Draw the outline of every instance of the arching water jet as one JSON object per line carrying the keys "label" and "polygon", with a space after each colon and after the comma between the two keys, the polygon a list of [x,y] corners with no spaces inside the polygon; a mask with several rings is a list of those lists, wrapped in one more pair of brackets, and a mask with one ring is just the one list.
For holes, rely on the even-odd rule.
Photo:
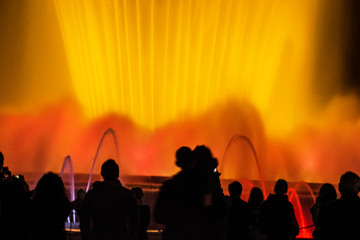
{"label": "arching water jet", "polygon": [[301,186],[305,186],[306,188],[310,193],[312,199],[315,203],[315,196],[313,192],[309,186],[304,182],[300,182],[296,184],[294,188],[289,188],[288,192],[289,200],[293,205],[294,207],[295,214],[297,218],[299,224],[300,230],[298,237],[303,238],[312,238],[312,231],[309,231],[309,228],[313,226],[311,221],[306,221],[310,219],[305,217],[304,212],[305,209],[310,213],[310,208],[305,208],[303,203],[301,203],[298,192],[297,191],[300,185]]}
{"label": "arching water jet", "polygon": [[116,151],[116,156],[118,160],[119,158],[119,152],[118,143],[115,131],[111,128],[108,128],[104,133],[100,141],[96,152],[95,155],[90,173],[89,178],[87,185],[86,192],[89,190],[93,173],[96,161],[98,157],[99,152],[102,146],[104,140],[106,136],[110,134],[111,135],[113,136],[113,140],[115,145]]}
{"label": "arching water jet", "polygon": [[225,164],[226,157],[227,159],[228,152],[232,145],[236,140],[243,140],[249,146],[254,157],[256,162],[257,168],[258,173],[260,178],[262,188],[264,196],[266,196],[266,190],[264,182],[263,176],[258,158],[256,152],[255,148],[251,140],[247,137],[243,135],[234,135],[229,142],[226,148],[224,153],[223,158],[220,165],[220,169],[223,169],[223,165]]}
{"label": "arching water jet", "polygon": [[[65,157],[65,158],[62,166],[60,175],[64,182],[64,174],[66,169],[69,169],[70,171],[69,175],[70,177],[70,189],[69,187],[70,195],[70,199],[71,201],[75,201],[75,185],[74,176],[73,165],[71,157],[69,155]],[[72,211],[73,218],[73,222],[75,222],[75,210]]]}

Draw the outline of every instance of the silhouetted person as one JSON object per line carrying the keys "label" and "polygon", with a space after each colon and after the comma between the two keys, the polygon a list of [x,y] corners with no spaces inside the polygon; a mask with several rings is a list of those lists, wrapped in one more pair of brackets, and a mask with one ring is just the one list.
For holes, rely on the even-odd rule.
{"label": "silhouetted person", "polygon": [[231,200],[231,206],[229,212],[228,221],[227,234],[229,240],[236,240],[249,239],[249,227],[250,213],[248,205],[245,201],[240,198],[242,193],[242,186],[239,181],[235,181],[228,185],[228,188]]}
{"label": "silhouetted person", "polygon": [[137,205],[139,210],[139,216],[140,218],[139,225],[138,240],[146,240],[150,239],[148,237],[147,230],[150,220],[150,208],[148,205],[144,205],[143,200],[142,200],[144,195],[143,190],[139,187],[134,187],[136,188],[132,188],[132,190],[134,193],[137,201]]}
{"label": "silhouetted person", "polygon": [[16,229],[17,215],[16,213],[18,208],[18,203],[19,197],[16,185],[9,179],[1,179],[0,182],[0,229],[1,239],[14,239],[14,234],[16,233]]}
{"label": "silhouetted person", "polygon": [[218,162],[216,158],[213,158],[212,154],[209,148],[203,145],[196,147],[193,152],[195,160],[196,160],[195,169],[198,181],[201,185],[201,189],[203,197],[203,206],[215,206],[217,200],[223,201],[224,197],[219,178],[220,174],[217,170]]}
{"label": "silhouetted person", "polygon": [[13,234],[14,230],[13,226],[15,222],[13,214],[17,207],[16,203],[17,199],[17,193],[16,186],[12,182],[7,180],[4,176],[4,168],[3,170],[4,158],[2,152],[0,152],[0,233],[4,239],[10,239]]}
{"label": "silhouetted person", "polygon": [[119,174],[119,168],[115,160],[109,159],[101,166],[101,174],[104,180],[86,194],[83,203],[83,208],[81,212],[81,227],[83,240],[110,240],[115,239],[120,240],[124,239],[137,240],[139,217],[137,205],[135,197],[132,191],[122,186],[121,182],[118,180]]}
{"label": "silhouetted person", "polygon": [[339,199],[330,202],[324,205],[320,210],[319,221],[318,220],[319,232],[319,239],[324,240],[328,240],[359,239],[360,213],[360,198],[358,197],[359,187],[359,176],[354,173],[349,171],[343,174],[340,179],[339,185],[339,189],[341,196]]}
{"label": "silhouetted person", "polygon": [[217,170],[218,163],[217,159],[213,157],[209,148],[203,145],[196,147],[193,152],[195,160],[195,169],[198,185],[199,183],[199,192],[201,196],[202,208],[203,213],[202,214],[201,228],[203,232],[201,235],[205,239],[212,239],[216,240],[226,238],[227,218],[227,206],[219,178],[220,174]]}
{"label": "silhouetted person", "polygon": [[101,181],[96,181],[92,183],[91,187],[92,189],[96,188],[96,187],[101,185]]}
{"label": "silhouetted person", "polygon": [[4,156],[2,152],[0,152],[0,181],[7,179],[11,177],[11,173],[8,168],[4,166]]}
{"label": "silhouetted person", "polygon": [[269,194],[268,198],[264,201],[259,214],[258,222],[259,228],[262,232],[266,234],[269,240],[285,240],[294,239],[299,233],[299,228],[294,212],[293,205],[289,202],[287,194],[288,188],[287,182],[283,179],[279,179],[276,183],[274,189],[275,194]]}
{"label": "silhouetted person", "polygon": [[80,188],[77,192],[77,194],[76,199],[72,202],[71,203],[71,209],[76,211],[77,216],[81,217],[81,212],[84,198],[86,194],[85,190],[81,189]]}
{"label": "silhouetted person", "polygon": [[259,231],[257,224],[258,218],[262,204],[264,200],[264,198],[263,193],[261,189],[257,187],[253,187],[250,192],[250,197],[249,195],[248,203],[250,214],[250,222],[249,220],[250,227],[249,225],[250,233],[250,239],[253,240],[257,240],[264,239],[267,237]]}
{"label": "silhouetted person", "polygon": [[336,200],[337,196],[336,190],[334,186],[328,183],[326,183],[321,186],[319,193],[316,199],[316,203],[312,206],[310,210],[312,215],[312,219],[315,226],[315,228],[312,235],[314,239],[319,239],[318,219],[319,219],[320,210],[322,206],[329,202]]}
{"label": "silhouetted person", "polygon": [[[32,192],[30,192],[29,187],[29,186],[26,182],[24,176],[20,175],[12,175],[10,181],[16,186],[17,194],[17,200],[16,204],[17,206],[16,210],[11,213],[11,214],[15,216],[16,220],[15,227],[16,234],[19,238],[20,239],[28,239],[29,231],[29,222],[27,218],[27,214],[31,205],[31,200]],[[13,235],[12,239],[16,239]]]}
{"label": "silhouetted person", "polygon": [[43,175],[36,186],[31,204],[31,208],[29,217],[30,225],[30,239],[37,240],[65,240],[66,236],[64,228],[64,224],[70,212],[70,203],[66,195],[64,184],[60,177],[53,173],[50,172]]}
{"label": "silhouetted person", "polygon": [[189,147],[183,146],[176,151],[176,165],[182,169],[182,171],[186,171],[189,170],[194,169],[195,165],[195,160],[192,151]]}
{"label": "silhouetted person", "polygon": [[156,222],[166,225],[162,235],[162,240],[184,240],[182,239],[194,240],[199,239],[200,235],[199,234],[200,228],[198,228],[201,205],[200,201],[199,186],[194,169],[194,161],[193,154],[190,148],[186,147],[180,147],[176,153],[176,165],[180,167],[181,171],[175,175],[170,179],[165,181],[160,189],[157,201],[156,201],[154,214]]}
{"label": "silhouetted person", "polygon": [[16,175],[12,176],[8,168],[3,166],[4,164],[4,156],[0,151],[0,239],[9,239],[13,240],[18,239],[27,239],[28,235],[28,223],[26,220],[26,211],[28,211],[30,198],[29,188],[22,175]]}
{"label": "silhouetted person", "polygon": [[[176,164],[183,169],[170,179],[164,182],[160,190],[155,209],[155,220],[159,223],[165,224],[165,229],[162,236],[166,240],[176,240],[180,239],[195,240],[204,239],[208,240],[215,239],[220,239],[223,237],[225,228],[221,222],[221,218],[225,219],[226,210],[219,178],[219,174],[214,172],[217,165],[217,160],[213,158],[209,149],[204,146],[198,146],[191,153],[187,147],[179,149],[176,154],[177,159]],[[179,161],[180,156],[185,156],[183,160]],[[178,154],[179,151],[185,154]],[[183,164],[184,162],[190,164]]]}
{"label": "silhouetted person", "polygon": [[4,163],[4,156],[2,152],[0,152],[0,168],[2,168]]}
{"label": "silhouetted person", "polygon": [[258,216],[260,212],[260,209],[264,200],[264,198],[263,193],[261,189],[257,187],[253,187],[250,192],[250,195],[248,200],[248,204],[250,212],[251,217],[250,218],[250,224],[254,225],[255,224],[256,224]]}

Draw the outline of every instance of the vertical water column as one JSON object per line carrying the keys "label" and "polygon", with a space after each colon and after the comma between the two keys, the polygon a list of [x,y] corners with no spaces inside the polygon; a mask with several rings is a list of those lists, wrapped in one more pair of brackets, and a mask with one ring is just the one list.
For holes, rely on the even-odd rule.
{"label": "vertical water column", "polygon": [[[313,225],[311,216],[310,211],[311,206],[315,205],[316,199],[314,193],[310,186],[307,183],[303,182],[299,182],[293,187],[295,188],[289,188],[288,192],[289,200],[293,205],[294,207],[295,214],[297,218],[299,224],[300,230],[300,232],[298,237],[306,238],[310,238],[312,237]],[[309,195],[303,194],[302,195],[301,199],[299,196],[299,189],[300,187],[304,187],[305,191],[309,193]],[[305,198],[307,197],[308,195],[310,199]]]}
{"label": "vertical water column", "polygon": [[[70,199],[71,203],[73,201],[75,201],[75,189],[74,174],[72,160],[70,156],[69,155],[65,157],[61,170],[61,174],[60,175],[63,181],[67,185],[69,184]],[[73,220],[74,223],[75,221],[75,210],[72,210]],[[66,181],[68,180],[64,179],[69,177],[71,181]],[[70,219],[67,220],[70,222]],[[69,169],[69,173],[68,171]]]}

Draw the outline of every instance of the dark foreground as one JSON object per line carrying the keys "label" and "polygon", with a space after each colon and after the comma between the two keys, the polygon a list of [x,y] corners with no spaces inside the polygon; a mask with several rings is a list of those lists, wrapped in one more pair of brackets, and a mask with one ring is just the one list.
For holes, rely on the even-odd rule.
{"label": "dark foreground", "polygon": [[[148,232],[149,240],[161,240],[161,233],[158,231],[157,231],[153,230],[155,231],[150,231]],[[80,232],[67,232],[67,240],[81,240]],[[296,239],[301,240],[308,240],[310,239],[298,238]]]}

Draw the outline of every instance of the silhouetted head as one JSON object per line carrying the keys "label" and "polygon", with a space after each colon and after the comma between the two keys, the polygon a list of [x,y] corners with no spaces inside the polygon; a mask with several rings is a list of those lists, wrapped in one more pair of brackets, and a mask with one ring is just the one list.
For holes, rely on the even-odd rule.
{"label": "silhouetted head", "polygon": [[4,156],[2,152],[0,152],[0,167],[3,167],[4,161]]}
{"label": "silhouetted head", "polygon": [[134,193],[136,198],[137,199],[139,200],[143,198],[144,194],[142,188],[138,187],[135,187],[131,189]]}
{"label": "silhouetted head", "polygon": [[108,159],[110,160],[105,161],[102,166],[101,169],[101,174],[105,182],[106,181],[112,181],[118,179],[119,175],[119,167],[117,163],[112,159]]}
{"label": "silhouetted head", "polygon": [[85,195],[86,195],[86,191],[83,189],[79,189],[77,192],[77,199],[84,199]]}
{"label": "silhouetted head", "polygon": [[325,203],[336,199],[337,197],[336,189],[335,188],[332,184],[328,183],[326,183],[322,185],[319,191],[318,198],[317,196],[316,202],[320,202]]}
{"label": "silhouetted head", "polygon": [[253,187],[251,190],[250,195],[248,201],[248,203],[253,205],[255,206],[259,206],[264,200],[264,198],[263,193],[261,189],[257,187]]}
{"label": "silhouetted head", "polygon": [[185,146],[181,147],[176,151],[176,165],[181,168],[183,169],[187,169],[194,168],[195,160],[193,156],[192,150],[188,147]]}
{"label": "silhouetted head", "polygon": [[208,159],[212,158],[212,154],[209,148],[204,145],[201,145],[197,146],[194,150],[193,149],[194,157],[199,160]]}
{"label": "silhouetted head", "polygon": [[288,186],[287,181],[283,179],[278,179],[276,183],[274,188],[274,192],[278,195],[282,195],[286,194],[288,190]]}
{"label": "silhouetted head", "polygon": [[198,146],[194,149],[193,153],[196,163],[196,168],[202,171],[213,172],[216,167],[217,167],[218,163],[216,158],[213,158],[212,154],[209,148],[203,145],[199,146]]}
{"label": "silhouetted head", "polygon": [[65,191],[65,188],[62,179],[57,175],[51,172],[47,172],[49,173],[44,174],[38,182],[35,189],[34,194],[34,200],[39,201],[59,201],[67,198]]}
{"label": "silhouetted head", "polygon": [[343,195],[349,193],[356,193],[356,195],[359,191],[359,176],[356,174],[350,171],[348,171],[341,176],[339,186],[339,190],[342,196]]}
{"label": "silhouetted head", "polygon": [[101,185],[101,181],[96,181],[92,183],[92,189],[99,187]]}
{"label": "silhouetted head", "polygon": [[235,181],[231,183],[230,183],[228,187],[228,190],[231,198],[239,198],[241,196],[242,192],[242,186],[240,182],[236,181]]}

